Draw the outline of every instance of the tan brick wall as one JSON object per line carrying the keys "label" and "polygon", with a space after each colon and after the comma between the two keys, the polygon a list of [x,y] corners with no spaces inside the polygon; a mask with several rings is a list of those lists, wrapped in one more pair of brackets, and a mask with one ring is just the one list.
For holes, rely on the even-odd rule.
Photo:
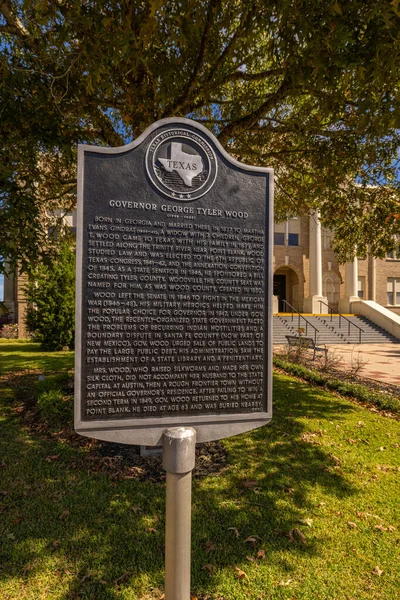
{"label": "tan brick wall", "polygon": [[28,278],[26,274],[16,276],[17,282],[17,311],[18,333],[18,338],[24,338],[28,337],[25,320],[26,320],[26,315],[28,304],[26,298],[24,289],[28,282]]}
{"label": "tan brick wall", "polygon": [[[290,268],[298,275],[300,300],[309,296],[309,219],[302,217],[300,223],[299,247],[274,246],[274,273],[277,271],[289,273]],[[387,306],[387,281],[388,277],[400,278],[400,260],[386,259],[376,259],[376,302],[400,315],[400,307]],[[329,249],[322,249],[322,273],[323,279],[332,275],[340,280],[340,298],[345,297],[345,265],[339,265],[333,251]],[[373,300],[373,276],[374,260],[370,257],[364,259],[358,259],[358,277],[365,277],[364,300]]]}
{"label": "tan brick wall", "polygon": [[394,307],[387,304],[387,279],[390,277],[400,278],[400,260],[388,259],[376,259],[376,301],[383,306],[384,306],[400,315],[400,307]]}

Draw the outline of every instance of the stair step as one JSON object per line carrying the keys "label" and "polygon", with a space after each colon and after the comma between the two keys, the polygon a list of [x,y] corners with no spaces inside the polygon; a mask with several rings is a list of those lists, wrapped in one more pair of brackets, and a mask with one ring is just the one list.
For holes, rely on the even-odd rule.
{"label": "stair step", "polygon": [[359,328],[361,328],[361,343],[400,343],[400,341],[389,333],[364,317],[353,315],[341,315],[347,317],[347,319],[340,318],[341,326],[339,328],[339,315],[317,315],[308,315],[304,314],[305,319],[299,317],[290,313],[282,313],[274,316],[274,343],[279,344],[286,343],[285,335],[297,335],[299,328],[304,329],[303,335],[309,337],[315,338],[315,327],[317,331],[316,335],[317,339],[317,343],[328,344],[358,344],[360,340]]}

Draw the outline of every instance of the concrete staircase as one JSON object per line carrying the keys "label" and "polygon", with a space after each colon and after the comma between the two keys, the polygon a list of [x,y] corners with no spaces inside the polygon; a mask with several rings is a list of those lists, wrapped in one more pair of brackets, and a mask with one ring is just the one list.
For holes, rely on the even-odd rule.
{"label": "concrete staircase", "polygon": [[[354,325],[350,325],[342,316],[339,328],[339,316],[331,316],[317,315],[305,316],[308,322],[307,326],[304,319],[300,318],[300,327],[304,329],[307,327],[307,331],[301,335],[314,338],[315,334],[314,326],[318,331],[316,335],[317,344],[356,344],[360,343],[360,334],[359,330],[356,326],[362,329],[361,336],[361,343],[369,344],[378,343],[400,343],[400,340],[396,338],[363,316],[345,316]],[[294,315],[292,320],[291,315],[278,315],[273,317],[273,344],[287,344],[286,335],[298,335],[299,321],[298,316]]]}

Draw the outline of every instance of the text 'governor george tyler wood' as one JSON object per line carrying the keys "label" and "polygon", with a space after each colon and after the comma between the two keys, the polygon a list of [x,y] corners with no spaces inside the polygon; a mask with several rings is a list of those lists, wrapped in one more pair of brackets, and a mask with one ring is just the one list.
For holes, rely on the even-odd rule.
{"label": "text 'governor george tyler wood'", "polygon": [[78,184],[76,392],[75,428],[81,435],[123,443],[159,445],[166,428],[195,427],[197,442],[223,438],[253,429],[270,421],[272,410],[271,382],[272,372],[272,284],[273,174],[271,169],[248,166],[233,160],[206,128],[190,120],[176,118],[157,121],[131,144],[116,149],[79,146]]}

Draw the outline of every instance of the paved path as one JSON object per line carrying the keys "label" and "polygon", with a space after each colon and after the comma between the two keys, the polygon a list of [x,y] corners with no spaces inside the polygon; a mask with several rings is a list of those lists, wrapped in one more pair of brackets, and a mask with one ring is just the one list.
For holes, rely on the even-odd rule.
{"label": "paved path", "polygon": [[362,377],[369,378],[392,385],[400,386],[400,344],[377,344],[343,345],[333,345],[329,344],[328,348],[335,353],[340,360],[343,368],[350,369],[352,365],[365,363],[358,373]]}

